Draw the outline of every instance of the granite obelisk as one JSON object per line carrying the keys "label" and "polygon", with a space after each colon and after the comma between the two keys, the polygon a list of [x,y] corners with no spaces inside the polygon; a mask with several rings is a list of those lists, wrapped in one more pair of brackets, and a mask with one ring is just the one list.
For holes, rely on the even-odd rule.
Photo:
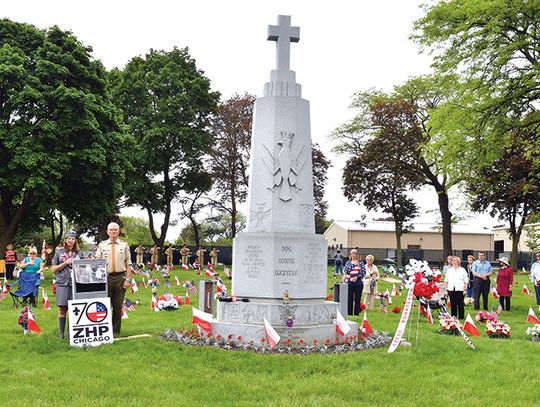
{"label": "granite obelisk", "polygon": [[[279,333],[287,338],[307,341],[329,339],[335,342],[335,321],[338,304],[324,301],[327,290],[327,244],[323,236],[315,234],[309,102],[301,98],[301,86],[296,83],[296,75],[290,68],[290,43],[299,41],[300,29],[292,26],[290,16],[278,16],[278,25],[268,27],[268,40],[276,41],[276,69],[271,71],[270,80],[264,87],[264,94],[256,100],[254,112],[248,199],[247,231],[239,234],[233,241],[233,272],[232,293],[238,298],[246,298],[249,302],[222,302],[218,303],[217,320],[214,324],[213,333],[222,337],[240,335],[247,340],[258,342],[265,336],[263,321],[265,317]],[[356,336],[358,328],[355,323],[350,323],[352,330],[349,335]]]}

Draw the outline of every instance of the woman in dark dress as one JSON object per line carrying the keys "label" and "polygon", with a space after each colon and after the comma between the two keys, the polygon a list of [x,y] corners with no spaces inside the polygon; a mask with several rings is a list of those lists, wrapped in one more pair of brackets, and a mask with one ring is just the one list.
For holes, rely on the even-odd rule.
{"label": "woman in dark dress", "polygon": [[80,259],[82,254],[79,250],[75,232],[71,231],[66,235],[62,248],[57,249],[53,259],[51,268],[54,273],[54,277],[56,280],[56,304],[59,309],[58,313],[59,333],[60,339],[63,339],[65,334],[66,317],[68,306],[68,301],[72,299],[72,282],[71,273],[73,260]]}

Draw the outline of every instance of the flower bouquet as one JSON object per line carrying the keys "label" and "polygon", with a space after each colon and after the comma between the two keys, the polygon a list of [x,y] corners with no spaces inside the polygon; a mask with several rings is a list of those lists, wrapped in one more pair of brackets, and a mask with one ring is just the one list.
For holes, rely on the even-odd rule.
{"label": "flower bouquet", "polygon": [[506,338],[510,337],[510,326],[502,321],[487,321],[486,326],[486,334],[491,338]]}
{"label": "flower bouquet", "polygon": [[414,283],[414,295],[418,298],[424,298],[430,301],[435,293],[439,292],[439,288],[436,284],[440,282],[441,274],[438,270],[432,270],[429,266],[427,261],[421,261],[413,259],[410,259],[409,263],[406,267],[406,271],[407,279],[404,285],[408,288]]}
{"label": "flower bouquet", "polygon": [[532,327],[527,328],[526,332],[526,336],[535,342],[540,342],[540,325],[538,324],[537,324]]}
{"label": "flower bouquet", "polygon": [[447,335],[459,335],[459,332],[457,324],[455,318],[447,314],[443,315],[441,315],[440,320],[439,318],[440,328],[439,332],[440,332]]}
{"label": "flower bouquet", "polygon": [[492,322],[496,320],[495,316],[491,313],[484,311],[477,313],[477,314],[475,318],[478,321],[482,323]]}

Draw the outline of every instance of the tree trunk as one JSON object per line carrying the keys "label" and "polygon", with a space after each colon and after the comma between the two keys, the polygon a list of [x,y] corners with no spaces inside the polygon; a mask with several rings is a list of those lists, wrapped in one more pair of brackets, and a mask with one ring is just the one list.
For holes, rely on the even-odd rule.
{"label": "tree trunk", "polygon": [[523,212],[521,216],[521,220],[519,226],[516,227],[516,222],[518,215],[518,208],[514,207],[509,210],[510,235],[512,242],[512,247],[511,258],[510,260],[512,269],[515,273],[517,271],[518,263],[518,248],[523,229],[525,225],[526,219],[528,215],[528,210],[527,205],[524,205]]}
{"label": "tree trunk", "polygon": [[30,191],[24,194],[22,201],[18,207],[13,208],[13,196],[5,190],[1,190],[0,230],[0,259],[4,259],[7,244],[12,242],[20,223],[27,211],[29,207],[34,201],[34,195],[32,191]]}
{"label": "tree trunk", "polygon": [[396,258],[397,266],[398,268],[402,267],[402,253],[401,240],[402,232],[401,227],[399,224],[399,222],[395,222],[395,226],[396,246]]}
{"label": "tree trunk", "polygon": [[443,251],[443,259],[450,255],[453,255],[452,242],[452,214],[449,209],[449,201],[447,192],[444,190],[437,190],[439,207],[441,215],[442,225]]}

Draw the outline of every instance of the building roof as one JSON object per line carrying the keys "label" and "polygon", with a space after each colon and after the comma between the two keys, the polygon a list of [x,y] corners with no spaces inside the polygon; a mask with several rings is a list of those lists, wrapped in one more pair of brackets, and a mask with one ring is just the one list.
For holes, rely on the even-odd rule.
{"label": "building roof", "polygon": [[[394,222],[379,221],[375,222],[353,221],[338,220],[333,222],[333,223],[345,230],[350,231],[371,231],[394,232],[395,228]],[[493,235],[493,231],[488,228],[482,228],[474,225],[464,224],[454,224],[452,227],[452,233],[461,234]],[[410,232],[423,233],[441,233],[442,229],[440,224],[428,223],[414,223],[414,229]]]}

